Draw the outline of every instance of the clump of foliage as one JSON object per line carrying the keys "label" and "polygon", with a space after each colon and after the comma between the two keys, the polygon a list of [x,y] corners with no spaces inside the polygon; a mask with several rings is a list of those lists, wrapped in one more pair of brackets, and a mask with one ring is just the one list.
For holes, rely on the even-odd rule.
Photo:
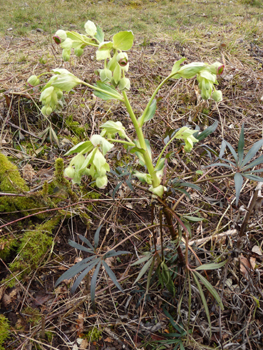
{"label": "clump of foliage", "polygon": [[2,315],[0,315],[0,350],[5,350],[4,343],[4,341],[8,338],[10,330],[9,332],[9,328],[10,329],[9,323],[6,317]]}

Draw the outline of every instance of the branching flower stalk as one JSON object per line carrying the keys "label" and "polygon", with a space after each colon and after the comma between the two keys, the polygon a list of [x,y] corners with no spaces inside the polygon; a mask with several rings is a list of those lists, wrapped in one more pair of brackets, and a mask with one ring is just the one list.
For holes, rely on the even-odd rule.
{"label": "branching flower stalk", "polygon": [[[174,228],[173,217],[183,229],[186,235],[186,252],[185,257],[179,243],[177,249],[180,263],[188,266],[187,252],[188,248],[188,231],[180,218],[170,208],[166,201],[166,178],[163,174],[165,169],[165,160],[163,156],[169,145],[176,139],[184,141],[184,152],[190,152],[198,139],[194,136],[198,132],[187,127],[180,128],[162,149],[155,164],[152,158],[151,149],[149,143],[145,138],[143,130],[144,125],[154,117],[157,104],[155,97],[165,83],[172,79],[191,79],[196,77],[201,93],[202,98],[206,100],[210,98],[217,102],[222,101],[222,92],[215,89],[217,75],[222,74],[224,66],[218,62],[210,65],[202,62],[194,62],[184,65],[185,57],[175,62],[168,77],[164,79],[154,91],[141,116],[137,118],[128,99],[127,92],[130,88],[130,80],[126,77],[129,67],[129,60],[126,52],[131,49],[134,37],[132,31],[123,31],[114,35],[111,41],[104,41],[104,32],[91,21],[87,21],[85,25],[86,34],[81,34],[74,32],[58,30],[54,37],[54,41],[61,46],[63,60],[68,61],[73,50],[77,57],[82,55],[86,46],[96,47],[96,59],[103,62],[103,68],[98,70],[99,79],[94,86],[81,80],[65,69],[59,68],[53,70],[52,76],[42,90],[40,98],[43,105],[41,111],[46,118],[58,108],[62,108],[64,103],[63,94],[70,91],[78,85],[85,85],[93,90],[95,96],[104,100],[118,100],[124,104],[132,122],[137,139],[132,140],[127,134],[125,129],[121,122],[108,121],[100,126],[102,130],[100,135],[92,135],[89,140],[80,143],[69,150],[66,155],[76,154],[71,160],[69,165],[65,170],[65,176],[72,179],[73,183],[80,184],[82,176],[89,176],[96,182],[96,186],[102,189],[107,186],[108,178],[107,174],[110,170],[106,157],[107,153],[114,147],[114,143],[121,143],[130,152],[135,153],[139,160],[139,164],[147,168],[148,174],[133,169],[133,175],[142,182],[147,184],[150,192],[161,202],[172,240],[178,239]],[[41,76],[31,76],[27,82],[32,86],[39,86]]]}

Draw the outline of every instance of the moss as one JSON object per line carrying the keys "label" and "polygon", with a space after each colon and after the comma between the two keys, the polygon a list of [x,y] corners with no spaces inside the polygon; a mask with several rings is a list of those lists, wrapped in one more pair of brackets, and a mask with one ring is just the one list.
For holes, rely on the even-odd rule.
{"label": "moss", "polygon": [[73,117],[71,114],[70,117],[69,115],[65,121],[65,123],[68,129],[74,133],[77,137],[85,137],[85,131],[87,130],[84,128],[88,126],[89,125],[85,125],[84,127],[80,126],[79,122],[75,121],[73,121]]}
{"label": "moss", "polygon": [[[7,193],[22,194],[29,191],[28,187],[24,179],[20,175],[17,167],[8,160],[7,157],[0,153],[0,192]],[[44,204],[39,203],[39,199],[37,193],[32,196],[1,196],[0,201],[0,212],[4,212],[21,211],[25,215],[27,214],[27,210],[41,207]]]}
{"label": "moss", "polygon": [[9,327],[10,329],[9,323],[5,316],[1,315],[0,316],[0,350],[5,350],[5,347],[1,346],[3,345],[5,340],[8,338],[9,334]]}
{"label": "moss", "polygon": [[36,326],[40,321],[42,316],[41,316],[40,312],[36,309],[34,309],[30,307],[26,307],[23,311],[22,313],[23,315],[26,319],[27,323],[29,323],[33,326]]}
{"label": "moss", "polygon": [[55,162],[55,179],[54,183],[58,188],[60,192],[60,199],[62,195],[62,197],[67,198],[68,196],[75,202],[79,201],[78,200],[78,196],[72,191],[70,182],[64,177],[64,163],[62,158],[58,158]]}
{"label": "moss", "polygon": [[5,261],[11,254],[14,251],[18,244],[17,240],[14,238],[1,238],[0,241],[0,258],[4,260]]}
{"label": "moss", "polygon": [[102,335],[102,330],[98,329],[97,327],[93,327],[88,333],[84,333],[83,338],[86,338],[90,343],[92,342],[99,341],[101,339]]}
{"label": "moss", "polygon": [[37,225],[35,229],[26,231],[20,241],[18,247],[18,251],[17,253],[18,257],[15,261],[10,264],[10,270],[15,273],[20,271],[24,271],[18,275],[20,280],[25,274],[27,274],[38,267],[41,260],[50,248],[52,244],[53,238],[51,237],[52,231],[58,223],[60,219],[60,215],[43,224]]}

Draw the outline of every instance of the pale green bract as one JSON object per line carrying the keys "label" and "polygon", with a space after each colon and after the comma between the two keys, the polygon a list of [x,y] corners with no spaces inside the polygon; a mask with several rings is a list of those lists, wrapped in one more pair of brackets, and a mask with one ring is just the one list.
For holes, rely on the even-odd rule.
{"label": "pale green bract", "polygon": [[198,142],[198,140],[192,135],[197,132],[194,130],[192,130],[187,127],[183,127],[176,133],[175,138],[178,139],[184,140],[185,144],[184,149],[186,152],[190,152],[192,150],[194,143]]}

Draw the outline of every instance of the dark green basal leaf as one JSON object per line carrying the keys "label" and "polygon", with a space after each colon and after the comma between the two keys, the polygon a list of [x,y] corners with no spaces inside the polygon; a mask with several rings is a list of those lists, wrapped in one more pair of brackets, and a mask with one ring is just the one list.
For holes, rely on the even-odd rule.
{"label": "dark green basal leaf", "polygon": [[134,189],[130,181],[128,180],[125,181],[128,186],[131,190],[132,191],[134,192]]}
{"label": "dark green basal leaf", "polygon": [[204,167],[206,168],[215,166],[222,167],[220,166],[225,167],[230,169],[234,168],[230,166],[230,165],[222,163],[214,163],[212,164]]}
{"label": "dark green basal leaf", "polygon": [[239,166],[240,166],[243,160],[244,152],[244,125],[243,123],[241,130],[240,136],[238,144],[238,160],[239,160],[238,162]]}
{"label": "dark green basal leaf", "polygon": [[163,308],[163,311],[165,315],[169,318],[170,322],[175,329],[180,333],[182,334],[182,330],[183,332],[184,333],[185,333],[183,329],[175,323],[174,319],[173,318],[165,308]]}
{"label": "dark green basal leaf", "polygon": [[243,176],[253,181],[262,182],[263,182],[263,178],[255,175],[251,174],[242,173]]}
{"label": "dark green basal leaf", "polygon": [[94,37],[99,41],[97,42],[102,43],[104,40],[104,34],[102,30],[98,25],[97,28],[97,32],[95,36]]}
{"label": "dark green basal leaf", "polygon": [[88,265],[90,266],[86,268],[78,277],[74,283],[72,288],[71,289],[71,293],[73,294],[76,290],[79,285],[85,276],[97,265],[100,259],[98,258],[93,261],[93,262]]}
{"label": "dark green basal leaf", "polygon": [[98,246],[99,240],[99,236],[102,226],[101,224],[97,229],[94,236],[94,245],[96,249]]}
{"label": "dark green basal leaf", "polygon": [[250,148],[250,149],[246,155],[242,163],[241,162],[241,167],[245,166],[256,154],[258,151],[263,145],[263,139],[262,139],[258,141]]}
{"label": "dark green basal leaf", "polygon": [[201,141],[207,137],[208,136],[215,131],[218,125],[218,121],[215,121],[212,125],[208,127],[203,131],[199,134],[198,133],[198,132],[193,135],[194,137],[200,141]]}
{"label": "dark green basal leaf", "polygon": [[113,200],[114,199],[117,192],[119,188],[120,188],[124,181],[120,181],[122,182],[119,182],[113,191],[112,196]]}
{"label": "dark green basal leaf", "polygon": [[234,176],[235,187],[236,195],[236,205],[238,205],[238,203],[240,195],[241,190],[243,183],[243,178],[241,174],[240,173],[236,173]]}
{"label": "dark green basal leaf", "polygon": [[[258,165],[263,163],[263,155],[261,155],[261,156],[257,158],[257,159],[253,161],[249,164],[243,168],[242,167],[242,171],[244,171],[250,168],[252,168]],[[261,172],[259,171],[257,170],[257,172]]]}
{"label": "dark green basal leaf", "polygon": [[227,146],[232,154],[234,158],[237,165],[238,165],[238,156],[236,152],[233,148],[231,144],[229,142],[225,141]]}
{"label": "dark green basal leaf", "polygon": [[226,148],[226,142],[224,139],[221,144],[220,152],[218,157],[220,160],[223,156]]}
{"label": "dark green basal leaf", "polygon": [[83,251],[93,254],[94,254],[94,251],[85,247],[84,247],[81,245],[71,240],[68,241],[68,242],[71,247],[72,245],[72,247],[80,250]]}
{"label": "dark green basal leaf", "polygon": [[92,303],[94,303],[95,299],[96,284],[97,278],[101,265],[101,261],[100,261],[97,266],[93,274],[90,285],[91,299]]}
{"label": "dark green basal leaf", "polygon": [[79,233],[79,237],[82,241],[83,242],[87,244],[94,252],[95,249],[94,248],[88,239],[80,234]]}
{"label": "dark green basal leaf", "polygon": [[260,169],[252,170],[249,172],[250,174],[255,173],[263,173],[263,168]]}
{"label": "dark green basal leaf", "polygon": [[96,258],[94,256],[83,259],[81,262],[80,262],[71,267],[71,268],[62,274],[56,282],[55,285],[55,287],[64,280],[70,279],[86,268],[91,264],[93,263],[93,261],[88,263],[87,262]]}
{"label": "dark green basal leaf", "polygon": [[186,182],[179,182],[179,186],[188,187],[192,188],[198,191],[202,192],[202,189],[197,185],[192,183]]}
{"label": "dark green basal leaf", "polygon": [[117,251],[113,250],[108,252],[104,255],[103,259],[105,259],[111,257],[117,256],[125,254],[131,254],[130,252],[126,251],[121,251],[115,252]]}
{"label": "dark green basal leaf", "polygon": [[118,282],[116,277],[112,270],[110,268],[105,261],[102,261],[102,263],[106,271],[110,278],[116,286],[121,292],[124,292],[122,288]]}

